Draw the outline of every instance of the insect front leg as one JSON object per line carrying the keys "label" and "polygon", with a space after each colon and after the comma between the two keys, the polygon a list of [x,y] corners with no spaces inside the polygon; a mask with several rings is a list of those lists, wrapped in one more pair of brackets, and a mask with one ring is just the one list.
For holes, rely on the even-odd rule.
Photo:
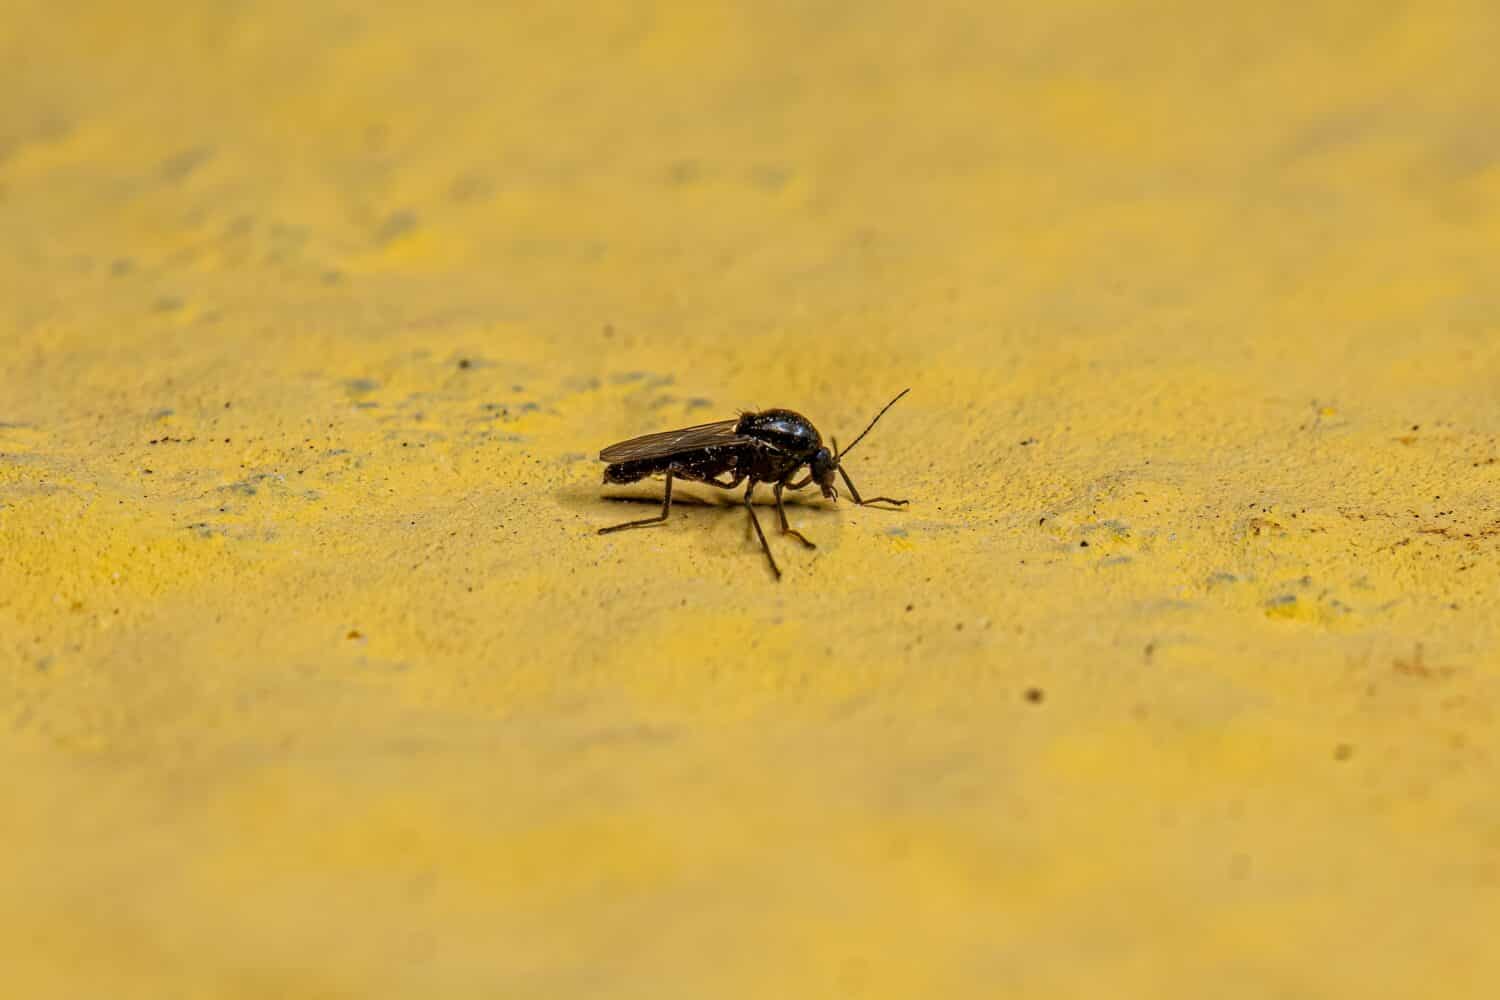
{"label": "insect front leg", "polygon": [[598,533],[603,534],[629,528],[651,525],[666,522],[671,508],[673,471],[669,469],[665,475],[665,486],[662,510],[659,516],[627,522],[599,529]]}
{"label": "insect front leg", "polygon": [[843,480],[846,484],[854,501],[858,505],[865,506],[883,503],[887,503],[898,507],[906,505],[910,501],[903,499],[895,499],[883,496],[872,498],[868,500],[862,499],[857,489],[841,464],[838,469]]}
{"label": "insect front leg", "polygon": [[783,503],[783,490],[788,484],[784,481],[776,484],[774,488],[775,501],[782,534],[789,534],[795,537],[807,547],[816,549],[816,545],[795,529],[792,529],[789,525]]}
{"label": "insect front leg", "polygon": [[757,482],[752,479],[747,487],[744,498],[744,503],[748,514],[770,566],[778,580],[782,574],[775,561],[753,507],[753,495]]}

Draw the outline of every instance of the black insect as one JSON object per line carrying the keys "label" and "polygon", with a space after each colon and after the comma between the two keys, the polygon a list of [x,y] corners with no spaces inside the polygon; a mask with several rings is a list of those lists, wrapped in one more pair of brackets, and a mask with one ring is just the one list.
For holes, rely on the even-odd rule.
{"label": "black insect", "polygon": [[[843,479],[856,505],[905,505],[909,501],[880,497],[864,500],[840,463],[887,411],[910,390],[906,389],[891,400],[849,446],[841,451],[834,439],[832,452],[823,444],[819,433],[807,418],[787,409],[775,409],[744,413],[736,418],[638,437],[604,448],[598,457],[608,465],[604,473],[604,483],[628,484],[656,474],[665,476],[663,506],[659,516],[601,528],[600,534],[665,522],[671,510],[673,479],[693,480],[729,491],[748,479],[743,501],[770,566],[777,577],[781,575],[753,507],[753,496],[758,483],[771,483],[782,533],[794,536],[810,549],[817,546],[789,525],[783,504],[783,490],[798,490],[815,482],[826,499],[839,499],[833,482],[835,471]],[[794,476],[805,465],[808,475],[794,482]]]}

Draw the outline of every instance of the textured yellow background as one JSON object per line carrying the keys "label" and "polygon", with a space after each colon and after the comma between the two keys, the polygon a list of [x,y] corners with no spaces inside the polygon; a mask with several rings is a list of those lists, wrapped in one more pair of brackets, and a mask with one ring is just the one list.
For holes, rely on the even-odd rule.
{"label": "textured yellow background", "polygon": [[[1493,3],[594,4],[7,2],[0,31],[0,962],[12,997],[1496,996],[1500,916],[1500,503],[1500,17]],[[593,529],[652,509],[601,499],[597,448],[635,433],[781,404],[846,437],[904,385],[913,390],[850,461],[861,487],[914,498],[900,514],[805,502],[792,515],[819,550],[774,542],[787,578],[771,580],[739,510],[686,505],[667,527],[599,538]]]}

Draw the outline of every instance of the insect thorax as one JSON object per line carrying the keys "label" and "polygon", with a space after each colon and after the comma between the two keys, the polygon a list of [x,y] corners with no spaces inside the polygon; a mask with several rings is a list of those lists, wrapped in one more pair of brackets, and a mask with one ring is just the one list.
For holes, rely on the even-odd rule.
{"label": "insect thorax", "polygon": [[772,409],[758,412],[744,413],[736,428],[736,433],[761,440],[780,450],[797,455],[810,455],[822,446],[820,435],[808,419],[795,412],[783,409]]}

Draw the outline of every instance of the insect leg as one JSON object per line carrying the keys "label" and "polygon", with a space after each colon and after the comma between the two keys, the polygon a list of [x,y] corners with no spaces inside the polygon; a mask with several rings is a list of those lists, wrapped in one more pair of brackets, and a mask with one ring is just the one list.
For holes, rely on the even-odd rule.
{"label": "insect leg", "polygon": [[745,507],[770,565],[777,578],[781,578],[781,572],[775,561],[752,505],[753,495],[757,483],[753,478],[747,487],[744,499]]}
{"label": "insect leg", "polygon": [[872,498],[868,500],[862,499],[857,489],[845,470],[839,465],[839,472],[857,505],[866,506],[884,502],[896,506],[906,505],[910,501],[903,499],[899,500],[881,496]]}
{"label": "insect leg", "polygon": [[668,517],[671,507],[673,472],[669,469],[665,475],[665,486],[662,510],[659,516],[655,517],[627,522],[599,529],[598,533],[603,534],[634,527],[645,526],[665,522]]}
{"label": "insect leg", "polygon": [[811,472],[802,479],[796,482],[789,482],[785,484],[786,488],[794,491],[802,489],[811,483],[813,478]]}
{"label": "insect leg", "polygon": [[816,545],[799,532],[789,526],[783,503],[782,489],[788,485],[784,482],[778,482],[774,488],[775,501],[782,534],[789,534],[795,537],[809,548],[816,548]]}

